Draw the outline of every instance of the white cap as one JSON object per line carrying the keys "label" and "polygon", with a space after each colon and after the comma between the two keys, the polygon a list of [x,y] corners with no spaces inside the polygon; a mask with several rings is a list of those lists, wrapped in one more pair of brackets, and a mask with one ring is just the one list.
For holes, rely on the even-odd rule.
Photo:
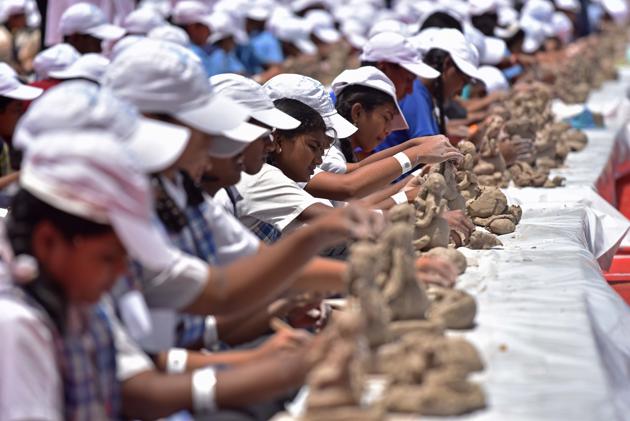
{"label": "white cap", "polygon": [[243,27],[241,27],[240,22],[231,15],[224,12],[215,12],[209,16],[208,20],[210,24],[211,34],[208,40],[209,43],[212,44],[228,37],[233,37],[238,44],[245,44],[248,40],[248,36]]}
{"label": "white cap", "polygon": [[506,57],[508,50],[507,45],[505,41],[499,38],[495,37],[484,36],[484,47],[483,52],[480,56],[479,63],[486,64],[495,65],[499,63]]}
{"label": "white cap", "polygon": [[628,18],[629,12],[629,6],[625,0],[601,0],[601,3],[604,9],[613,19],[618,24],[626,22]]}
{"label": "white cap", "polygon": [[509,91],[509,84],[507,80],[502,71],[495,67],[489,66],[481,66],[478,70],[478,76],[480,81],[484,83],[485,87],[487,93],[491,93],[497,91]]}
{"label": "white cap", "polygon": [[136,43],[123,51],[112,61],[103,79],[103,85],[112,89],[116,95],[136,105],[141,112],[154,113],[165,113],[196,129],[212,135],[222,135],[238,141],[240,150],[224,150],[224,145],[220,142],[213,142],[210,151],[213,156],[229,157],[238,153],[250,143],[264,134],[266,129],[246,122],[251,114],[250,110],[222,95],[214,94],[211,90],[206,74],[197,57],[188,49],[173,43],[146,39]]}
{"label": "white cap", "polygon": [[561,10],[573,12],[578,12],[581,10],[581,6],[578,0],[554,0],[554,2],[557,8]]}
{"label": "white cap", "polygon": [[162,15],[155,9],[150,7],[144,7],[133,11],[125,17],[123,24],[124,29],[130,34],[140,34],[144,35],[149,33],[153,29],[154,29],[167,24]]}
{"label": "white cap", "polygon": [[163,26],[155,28],[148,33],[147,36],[148,38],[156,40],[172,42],[179,45],[184,46],[188,46],[190,43],[190,39],[188,35],[185,30],[176,26],[167,24]]}
{"label": "white cap", "polygon": [[364,61],[375,62],[387,62],[396,63],[412,73],[422,78],[429,79],[435,79],[441,74],[431,67],[422,62],[420,54],[408,40],[403,35],[391,32],[384,32],[376,35],[369,39],[364,47],[360,58]]}
{"label": "white cap", "polygon": [[562,12],[554,12],[552,19],[552,25],[554,29],[554,33],[557,38],[560,39],[563,44],[567,44],[571,41],[573,34],[573,25],[570,19]]}
{"label": "white cap", "polygon": [[245,16],[250,19],[258,21],[264,21],[268,20],[271,15],[272,11],[270,8],[267,8],[260,5],[255,5],[247,9],[245,13]]}
{"label": "white cap", "polygon": [[295,74],[281,74],[274,77],[264,84],[263,87],[273,101],[284,98],[294,99],[302,102],[317,111],[321,116],[326,124],[327,130],[326,134],[330,137],[337,138],[348,138],[357,131],[357,128],[339,114],[336,110],[330,96],[322,84],[314,79],[306,76]]}
{"label": "white cap", "polygon": [[100,84],[100,82],[111,60],[100,54],[94,53],[89,53],[81,56],[73,63],[65,69],[50,71],[49,75],[51,78],[63,80],[70,79],[86,79]]}
{"label": "white cap", "polygon": [[81,34],[86,34],[102,40],[115,40],[121,38],[125,33],[125,29],[108,23],[107,19],[100,8],[90,3],[81,2],[75,4],[67,9],[60,18],[60,28],[62,35]]}
{"label": "white cap", "polygon": [[478,72],[479,58],[478,53],[474,47],[465,37],[460,31],[450,28],[443,28],[431,38],[431,48],[437,48],[448,52],[458,69],[473,79],[478,79]]}
{"label": "white cap", "polygon": [[7,69],[0,71],[0,97],[6,97],[17,100],[32,100],[41,95],[43,91],[42,89],[22,84],[18,79],[14,71],[12,72]]}
{"label": "white cap", "polygon": [[214,91],[224,95],[243,105],[247,106],[251,111],[251,117],[269,126],[277,129],[286,130],[294,129],[300,126],[301,122],[288,114],[275,107],[272,100],[260,84],[250,78],[236,74],[227,73],[213,76],[209,79]]}
{"label": "white cap", "polygon": [[115,97],[111,91],[85,81],[70,81],[56,86],[48,90],[39,100],[34,102],[19,122],[12,142],[18,149],[27,150],[36,138],[47,132],[62,130],[92,130],[109,131],[124,140],[137,157],[140,165],[147,174],[161,171],[170,167],[179,157],[187,145],[190,133],[186,128],[142,117],[134,106]]}
{"label": "white cap", "polygon": [[20,186],[47,204],[68,213],[98,223],[111,225],[131,256],[152,270],[162,270],[172,266],[176,254],[164,236],[153,223],[152,192],[148,179],[135,165],[133,160],[121,142],[111,134],[101,131],[65,131],[44,134],[27,150],[20,172]]}
{"label": "white cap", "polygon": [[275,28],[274,35],[281,41],[291,43],[300,50],[303,54],[314,55],[317,51],[317,47],[310,38],[310,29],[304,19],[298,18],[290,18]]}
{"label": "white cap", "polygon": [[53,46],[42,51],[35,56],[33,63],[33,67],[38,79],[45,79],[49,77],[49,72],[54,71],[63,70],[75,62],[80,57],[80,53],[75,48],[70,45],[65,43],[61,43]]}
{"label": "white cap", "polygon": [[5,0],[0,3],[0,23],[4,22],[10,17],[14,15],[21,14],[26,14],[26,0]]}
{"label": "white cap", "polygon": [[521,14],[520,25],[526,33],[542,31],[546,37],[553,36],[553,28],[551,24],[552,17],[555,10],[553,3],[547,0],[529,0],[523,7]]}
{"label": "white cap", "polygon": [[392,32],[400,34],[404,36],[408,36],[407,30],[407,26],[402,22],[398,20],[394,19],[383,19],[373,24],[370,29],[368,33],[368,38],[371,38],[378,34],[385,32]]}
{"label": "white cap", "polygon": [[365,36],[366,30],[366,25],[360,21],[356,19],[349,19],[344,21],[341,25],[341,31],[344,36],[350,45],[356,49],[362,49],[367,42],[367,37]]}
{"label": "white cap", "polygon": [[195,0],[183,0],[175,4],[172,13],[172,21],[177,25],[184,25],[196,23],[200,23],[210,27],[210,23],[209,20],[211,12],[209,8],[202,2]]}
{"label": "white cap", "polygon": [[327,1],[323,0],[295,0],[291,1],[291,8],[294,12],[298,13],[312,6],[319,5],[325,5]]}
{"label": "white cap", "polygon": [[6,63],[4,62],[0,62],[0,76],[4,76],[18,79],[18,75],[17,72],[13,68]]}
{"label": "white cap", "polygon": [[495,0],[469,0],[469,12],[471,16],[477,16],[482,15],[488,13],[492,13],[497,11],[497,4]]}
{"label": "white cap", "polygon": [[341,38],[341,35],[335,27],[335,23],[331,14],[323,10],[312,10],[307,12],[304,18],[310,26],[312,34],[322,41],[330,44],[338,42]]}
{"label": "white cap", "polygon": [[405,118],[398,104],[395,86],[391,80],[380,70],[372,66],[364,66],[359,68],[350,70],[345,70],[332,81],[332,89],[337,97],[347,87],[353,85],[359,85],[368,87],[385,93],[391,97],[396,107],[398,112],[393,118],[390,124],[389,131],[404,130],[409,128]]}

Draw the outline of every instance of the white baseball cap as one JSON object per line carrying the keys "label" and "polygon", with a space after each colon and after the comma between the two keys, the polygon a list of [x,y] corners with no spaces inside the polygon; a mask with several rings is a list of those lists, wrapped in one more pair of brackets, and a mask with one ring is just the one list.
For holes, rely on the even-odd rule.
{"label": "white baseball cap", "polygon": [[14,15],[21,14],[26,14],[26,0],[5,0],[2,2],[0,2],[0,22],[4,22],[10,17]]}
{"label": "white baseball cap", "polygon": [[407,38],[400,34],[389,32],[385,32],[376,35],[368,40],[364,46],[363,51],[360,57],[362,61],[375,62],[385,62],[396,63],[407,70],[421,78],[430,79],[434,79],[438,77],[440,73],[426,64],[422,62],[421,56]]}
{"label": "white baseball cap", "polygon": [[143,7],[133,11],[124,18],[123,27],[129,34],[139,34],[146,35],[153,29],[154,29],[167,24],[162,15],[155,9],[150,7]]}
{"label": "white baseball cap", "polygon": [[337,138],[348,138],[357,131],[357,128],[339,114],[336,110],[330,96],[322,84],[314,79],[306,76],[295,74],[281,74],[274,77],[264,84],[263,87],[271,99],[275,101],[279,99],[286,98],[294,99],[304,103],[318,112],[321,116],[326,124],[327,130],[326,134],[330,137]]}
{"label": "white baseball cap", "polygon": [[311,10],[305,14],[304,18],[310,26],[312,34],[325,43],[332,44],[338,42],[341,38],[341,34],[335,27],[334,19],[331,14],[323,10]]}
{"label": "white baseball cap", "polygon": [[245,44],[248,40],[248,36],[243,27],[241,27],[240,22],[231,15],[224,12],[215,12],[209,16],[208,21],[210,25],[211,33],[208,42],[212,44],[228,37],[233,37],[236,43],[241,44]]}
{"label": "white baseball cap", "polygon": [[110,24],[107,20],[102,10],[98,7],[89,3],[81,2],[73,5],[66,10],[61,17],[60,22],[60,28],[62,35],[81,34],[86,34],[102,40],[115,40],[121,38],[126,33],[123,28]]}
{"label": "white baseball cap", "polygon": [[407,29],[407,25],[400,21],[395,19],[383,19],[373,24],[370,29],[368,33],[368,38],[371,38],[378,34],[385,32],[392,32],[400,34],[404,36],[408,36]]}
{"label": "white baseball cap", "polygon": [[461,32],[455,29],[449,28],[442,28],[431,38],[430,45],[431,49],[436,48],[448,52],[458,69],[473,79],[478,79],[479,56],[477,51]]}
{"label": "white baseball cap", "polygon": [[20,171],[20,186],[41,200],[60,210],[97,223],[111,225],[130,255],[151,269],[160,271],[171,266],[177,254],[157,226],[153,224],[153,213],[152,191],[148,179],[135,164],[132,158],[121,142],[111,133],[100,131],[75,131],[44,133],[26,152]]}
{"label": "white baseball cap", "polygon": [[571,20],[562,12],[554,12],[552,19],[552,25],[554,29],[554,33],[557,38],[560,39],[563,44],[566,44],[570,42],[572,38],[574,29]]}
{"label": "white baseball cap", "polygon": [[89,53],[81,56],[73,63],[64,69],[49,71],[49,77],[60,80],[73,79],[86,79],[100,84],[100,82],[110,62],[108,58],[100,54],[94,53]]}
{"label": "white baseball cap", "polygon": [[630,12],[628,4],[625,0],[601,0],[601,4],[604,9],[613,19],[616,23],[620,24],[626,22],[628,18]]}
{"label": "white baseball cap", "polygon": [[294,129],[300,126],[301,122],[283,111],[275,107],[272,100],[260,84],[250,78],[236,74],[227,73],[213,76],[209,79],[214,91],[229,97],[235,101],[248,107],[251,111],[251,117],[267,125],[277,129],[286,130]]}
{"label": "white baseball cap", "polygon": [[341,25],[341,31],[344,36],[350,45],[356,49],[362,49],[367,42],[367,37],[365,36],[366,30],[366,25],[360,21],[356,19],[348,19],[343,21]]}
{"label": "white baseball cap", "polygon": [[509,90],[509,83],[502,71],[495,67],[491,66],[481,66],[478,70],[478,76],[480,81],[484,83],[485,87],[487,93],[491,93],[497,91],[505,91]]}
{"label": "white baseball cap", "polygon": [[196,0],[183,0],[175,4],[172,13],[172,20],[175,25],[184,25],[198,23],[203,24],[210,27],[210,22],[209,22],[211,11],[204,3]]}
{"label": "white baseball cap", "polygon": [[22,84],[17,78],[17,76],[13,70],[8,66],[9,69],[0,71],[0,97],[6,97],[17,100],[32,100],[38,97],[43,93],[42,89]]}
{"label": "white baseball cap", "polygon": [[554,35],[553,27],[551,23],[555,9],[553,3],[547,0],[529,0],[523,7],[521,14],[520,25],[527,34],[528,31],[533,32],[541,30],[548,37]]}
{"label": "white baseball cap", "polygon": [[469,0],[469,12],[471,16],[477,16],[482,15],[488,13],[492,13],[497,11],[497,5],[496,0]]}
{"label": "white baseball cap", "polygon": [[391,97],[396,107],[398,112],[393,118],[390,124],[389,131],[404,130],[409,128],[405,118],[398,104],[395,86],[391,80],[380,70],[372,66],[364,66],[356,69],[345,70],[334,79],[331,86],[334,93],[337,97],[347,87],[353,85],[359,85],[368,87],[385,93]]}
{"label": "white baseball cap", "polygon": [[134,44],[115,57],[104,76],[103,85],[113,90],[116,95],[134,104],[144,113],[165,113],[190,126],[211,135],[221,135],[237,141],[240,150],[226,150],[222,142],[213,142],[210,151],[211,156],[226,157],[235,155],[267,131],[261,127],[246,122],[252,113],[249,109],[224,96],[212,92],[205,72],[196,55],[186,48],[173,43],[146,39]]}
{"label": "white baseball cap", "polygon": [[188,35],[185,30],[174,25],[167,24],[163,26],[155,28],[148,33],[147,36],[148,38],[160,41],[165,41],[172,42],[179,45],[186,47],[190,43],[190,39]]}
{"label": "white baseball cap", "polygon": [[484,53],[480,54],[479,62],[484,64],[495,65],[501,62],[505,58],[508,53],[508,49],[507,45],[505,41],[501,39],[496,37],[484,36],[484,47],[483,52]]}
{"label": "white baseball cap", "polygon": [[63,70],[78,60],[81,55],[75,48],[70,45],[65,43],[61,43],[53,46],[42,51],[35,56],[33,63],[33,67],[38,79],[45,79],[49,77],[49,72],[54,71]]}
{"label": "white baseball cap", "polygon": [[275,27],[274,34],[280,41],[291,43],[300,50],[303,54],[314,55],[317,51],[317,47],[310,38],[310,29],[304,19],[298,18],[288,18],[287,20],[279,24]]}
{"label": "white baseball cap", "polygon": [[581,10],[581,6],[579,1],[577,0],[554,0],[554,2],[557,8],[561,10],[573,12],[578,12]]}
{"label": "white baseball cap", "polygon": [[158,172],[168,168],[178,159],[188,143],[190,131],[186,128],[142,117],[134,106],[115,97],[111,91],[86,81],[70,81],[51,88],[37,101],[32,104],[17,125],[13,143],[18,149],[27,150],[36,138],[49,131],[70,130],[94,130],[109,131],[125,142],[137,157],[140,165],[147,174]]}

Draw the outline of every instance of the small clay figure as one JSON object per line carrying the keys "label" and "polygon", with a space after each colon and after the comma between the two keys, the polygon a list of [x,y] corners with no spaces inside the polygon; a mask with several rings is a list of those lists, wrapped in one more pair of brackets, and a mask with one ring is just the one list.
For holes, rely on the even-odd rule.
{"label": "small clay figure", "polygon": [[545,169],[535,169],[525,162],[518,162],[509,169],[512,175],[512,179],[517,187],[539,187],[552,188],[561,186],[565,180],[563,177],[557,176],[552,179],[549,178],[549,170]]}
{"label": "small clay figure", "polygon": [[476,198],[480,194],[480,189],[477,178],[473,170],[477,156],[476,147],[472,142],[466,141],[460,141],[458,144],[458,148],[464,156],[464,159],[457,169],[456,178],[458,185],[458,189],[465,201]]}
{"label": "small clay figure", "polygon": [[563,137],[564,141],[571,151],[580,151],[584,149],[588,143],[588,139],[585,133],[577,129],[569,128],[564,133]]}
{"label": "small clay figure", "polygon": [[505,195],[497,187],[484,187],[481,193],[476,199],[470,200],[467,204],[467,211],[474,224],[486,228],[495,234],[501,235],[513,232],[521,218],[522,212],[521,207],[512,205],[508,207]]}
{"label": "small clay figure", "polygon": [[447,328],[456,329],[465,329],[470,328],[474,325],[474,321],[476,314],[476,302],[474,298],[466,292],[455,289],[450,289],[434,286],[432,286],[426,291],[431,300],[431,306],[428,313],[430,319],[436,318],[441,320]]}
{"label": "small clay figure", "polygon": [[444,194],[446,190],[446,182],[443,176],[438,173],[433,173],[428,175],[420,191],[413,204],[416,210],[414,248],[419,251],[425,251],[435,247],[446,247],[449,241],[450,229],[447,221],[441,216],[447,209],[447,202],[444,198]]}
{"label": "small clay figure", "polygon": [[502,246],[503,244],[495,235],[478,229],[474,231],[471,235],[470,240],[467,247],[474,250],[483,250],[490,249],[497,246]]}
{"label": "small clay figure", "polygon": [[[498,186],[505,187],[509,184],[509,174],[507,171],[506,165],[498,147],[500,128],[491,126],[487,131],[482,143],[478,161],[473,170],[480,185]],[[495,125],[503,124],[503,120],[498,118],[489,123]]]}
{"label": "small clay figure", "polygon": [[438,172],[444,177],[446,184],[446,189],[444,193],[444,197],[447,201],[448,210],[465,210],[466,201],[459,191],[457,177],[457,169],[453,163],[448,161],[442,163],[435,167],[435,169],[431,172]]}
{"label": "small clay figure", "polygon": [[460,252],[453,248],[447,248],[440,247],[429,250],[431,251],[424,253],[429,256],[439,257],[444,259],[452,263],[457,269],[460,275],[466,272],[467,265],[467,261],[465,256]]}

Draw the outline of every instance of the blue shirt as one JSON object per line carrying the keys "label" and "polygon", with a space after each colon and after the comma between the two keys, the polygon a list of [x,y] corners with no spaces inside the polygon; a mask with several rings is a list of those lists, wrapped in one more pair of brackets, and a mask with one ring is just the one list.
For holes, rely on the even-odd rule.
{"label": "blue shirt", "polygon": [[211,60],[211,56],[201,47],[197,45],[193,44],[189,44],[189,49],[199,57],[201,61],[202,65],[208,76],[211,76],[213,71],[213,65]]}
{"label": "blue shirt", "polygon": [[436,135],[440,133],[438,123],[433,112],[433,104],[432,97],[430,93],[419,79],[414,82],[413,92],[402,99],[399,104],[403,114],[409,126],[409,129],[392,132],[385,138],[386,139],[373,150],[377,152],[402,143],[410,139],[425,136]]}
{"label": "blue shirt", "polygon": [[236,53],[241,62],[245,67],[249,74],[258,74],[265,70],[265,66],[272,64],[284,62],[284,57],[281,45],[278,39],[268,31],[263,31],[255,34],[250,34],[250,39],[248,44],[243,46],[239,46]]}
{"label": "blue shirt", "polygon": [[241,74],[245,73],[245,67],[239,60],[236,55],[235,51],[230,51],[228,52],[220,48],[216,48],[209,56],[209,69],[207,69],[208,75],[209,76],[225,73],[236,73]]}

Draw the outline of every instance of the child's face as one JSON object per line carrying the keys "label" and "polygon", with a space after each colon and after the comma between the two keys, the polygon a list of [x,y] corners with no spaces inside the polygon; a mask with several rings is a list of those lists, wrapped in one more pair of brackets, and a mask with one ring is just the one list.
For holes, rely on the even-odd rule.
{"label": "child's face", "polygon": [[40,265],[50,277],[62,286],[67,298],[70,302],[88,304],[97,302],[104,293],[111,289],[119,277],[127,271],[128,265],[127,255],[123,246],[114,232],[93,236],[86,237],[78,236],[68,240],[53,226],[46,222],[42,222],[34,235],[34,248],[38,248],[36,252]]}
{"label": "child's face", "polygon": [[357,104],[356,111],[353,116],[353,120],[358,129],[353,138],[357,140],[357,144],[363,151],[371,151],[385,139],[390,132],[391,123],[394,116],[397,111],[393,105],[389,104],[385,104],[378,106],[368,113],[362,108],[360,104]]}
{"label": "child's face", "polygon": [[203,173],[210,169],[210,163],[208,151],[212,141],[213,141],[212,136],[188,126],[183,125],[191,130],[191,135],[184,151],[175,164],[177,169],[184,170],[196,181],[200,180]]}
{"label": "child's face", "polygon": [[243,152],[244,160],[244,171],[248,174],[253,175],[259,172],[266,161],[269,154],[274,152],[277,146],[270,136],[271,135],[266,135],[251,143]]}
{"label": "child's face", "polygon": [[322,163],[322,157],[325,149],[329,148],[329,140],[323,131],[318,131],[299,135],[292,139],[288,139],[280,137],[278,140],[278,145],[280,149],[276,156],[276,163],[283,173],[296,182],[308,182],[316,167]]}

